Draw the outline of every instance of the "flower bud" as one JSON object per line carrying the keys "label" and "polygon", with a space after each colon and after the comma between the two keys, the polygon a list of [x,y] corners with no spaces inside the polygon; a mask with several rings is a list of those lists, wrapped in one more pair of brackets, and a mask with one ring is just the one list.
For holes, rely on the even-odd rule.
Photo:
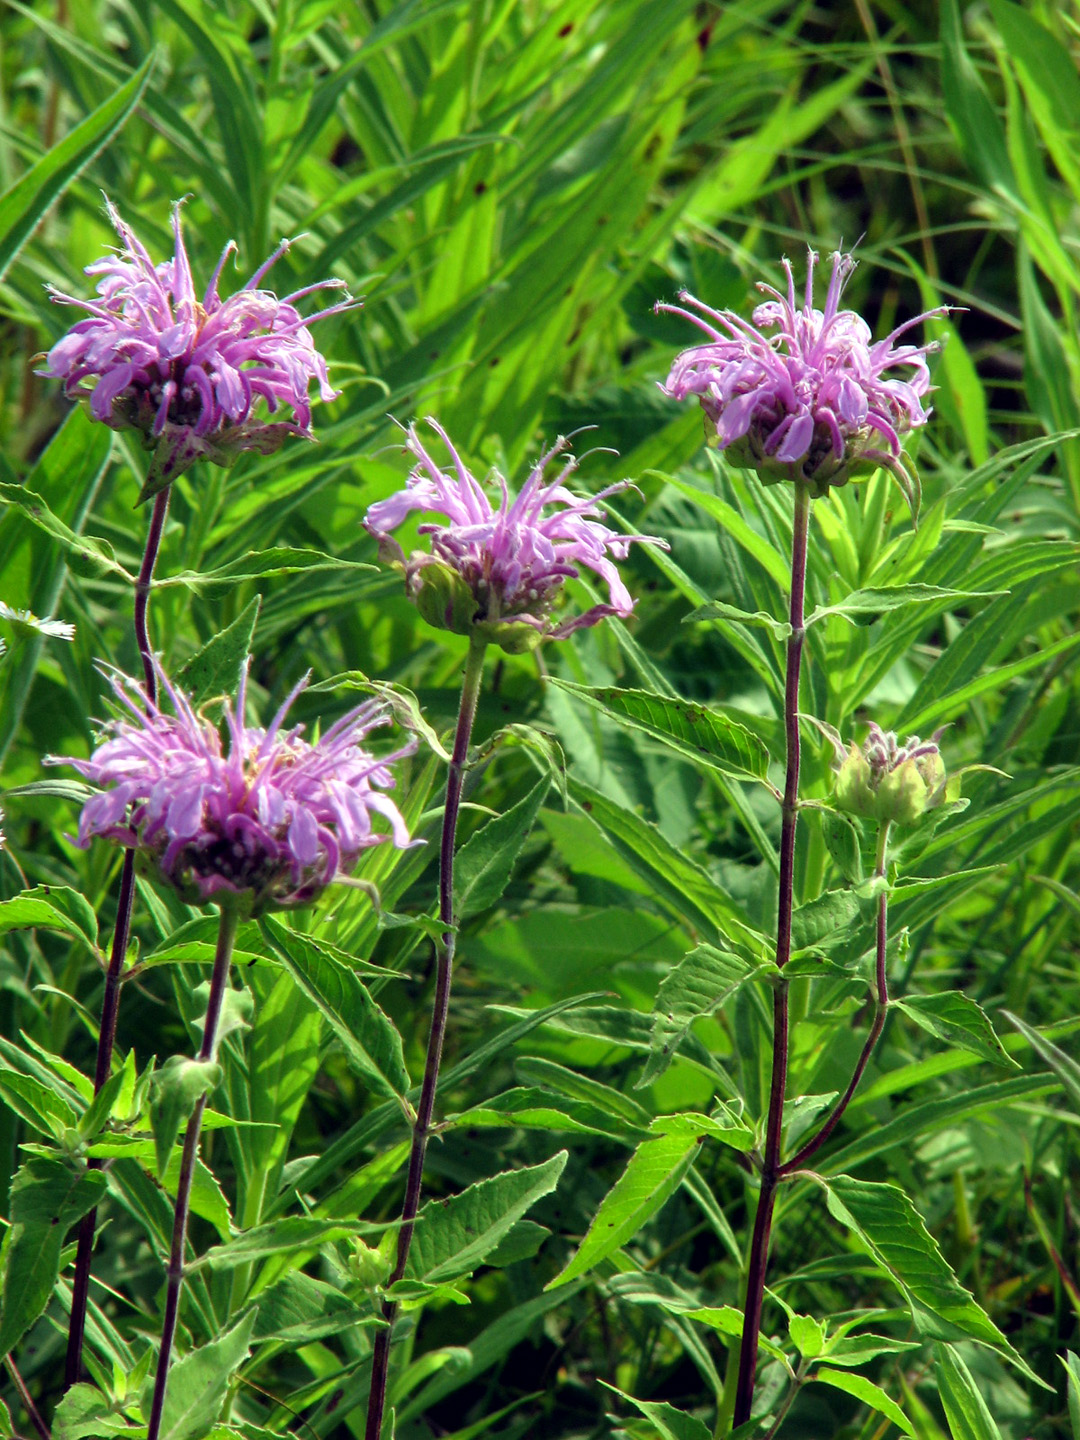
{"label": "flower bud", "polygon": [[906,826],[916,823],[927,811],[956,798],[960,776],[948,779],[937,742],[942,730],[936,731],[931,739],[924,742],[914,735],[901,747],[894,732],[884,732],[872,721],[867,738],[861,749],[853,743],[846,750],[835,730],[829,736],[837,752],[838,763],[834,797],[837,809],[863,818]]}

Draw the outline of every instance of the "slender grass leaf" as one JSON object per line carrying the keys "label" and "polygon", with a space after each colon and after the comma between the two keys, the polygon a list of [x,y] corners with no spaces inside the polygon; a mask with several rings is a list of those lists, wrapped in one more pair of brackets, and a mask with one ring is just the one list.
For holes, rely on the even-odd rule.
{"label": "slender grass leaf", "polygon": [[1054,1070],[1075,1106],[1080,1115],[1080,1065],[1065,1052],[1017,1016],[1007,1011],[1001,1011],[1032,1047]]}
{"label": "slender grass leaf", "polygon": [[4,276],[23,245],[32,234],[52,204],[81,173],[122,128],[138,104],[151,76],[157,55],[152,54],[114,95],[79,124],[0,197],[0,280]]}
{"label": "slender grass leaf", "polygon": [[957,1350],[952,1345],[938,1344],[934,1347],[935,1354],[934,1371],[940,1400],[945,1412],[953,1440],[1001,1440],[1001,1432],[976,1386],[973,1376]]}

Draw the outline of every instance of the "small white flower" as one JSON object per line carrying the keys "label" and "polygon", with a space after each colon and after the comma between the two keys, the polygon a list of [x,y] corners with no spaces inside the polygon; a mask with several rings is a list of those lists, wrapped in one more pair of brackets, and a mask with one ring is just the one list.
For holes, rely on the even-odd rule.
{"label": "small white flower", "polygon": [[27,609],[18,609],[0,601],[0,618],[8,622],[24,639],[33,634],[72,641],[75,635],[75,625],[54,619],[49,617],[39,618]]}

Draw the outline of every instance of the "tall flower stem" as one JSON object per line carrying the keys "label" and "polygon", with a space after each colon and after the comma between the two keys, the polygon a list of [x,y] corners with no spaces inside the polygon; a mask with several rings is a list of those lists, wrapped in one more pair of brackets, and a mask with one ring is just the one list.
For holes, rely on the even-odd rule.
{"label": "tall flower stem", "polygon": [[[117,911],[103,995],[95,1073],[95,1095],[109,1079],[116,1032],[124,961],[127,952],[135,888],[134,851],[127,849],[122,866]],[[169,486],[155,497],[144,553],[135,587],[134,628],[144,673],[146,693],[151,701],[156,701],[157,683],[147,625],[148,606],[154,571],[168,509],[170,493]],[[96,1206],[81,1220],[78,1237],[65,1368],[65,1390],[80,1379],[96,1215]],[[101,1168],[102,1161],[90,1158],[89,1169]]]}
{"label": "tall flower stem", "polygon": [[885,882],[890,822],[881,823],[878,836],[875,875],[882,884],[877,899],[876,923],[875,1010],[872,1025],[847,1088],[819,1130],[780,1170],[781,1180],[803,1166],[828,1139],[838,1124],[855,1093],[884,1028],[889,1002],[887,968],[887,948],[888,932],[887,911],[888,891]]}
{"label": "tall flower stem", "polygon": [[[453,869],[457,822],[470,742],[481,685],[486,642],[474,636],[470,640],[453,749],[448,773],[440,850],[440,920],[448,927],[443,933],[437,961],[435,995],[419,1104],[415,1118],[395,1264],[388,1283],[392,1285],[404,1276],[420,1201],[425,1154],[430,1133],[449,1007],[456,940],[453,909]],[[365,1440],[380,1440],[385,1406],[392,1332],[398,1305],[385,1299],[381,1310],[385,1323],[375,1338],[365,1434]]]}
{"label": "tall flower stem", "polygon": [[[776,1191],[781,1179],[781,1136],[789,1050],[789,986],[783,975],[777,979],[773,994],[773,1052],[770,1097],[758,1203],[750,1249],[734,1419],[736,1428],[751,1418],[769,1241]],[[781,972],[790,958],[794,893],[794,871],[800,771],[799,688],[805,632],[805,588],[811,492],[806,482],[796,481],[793,524],[792,571],[789,616],[791,631],[787,641],[785,691],[786,772],[782,806],[777,933],[775,961]]]}
{"label": "tall flower stem", "polygon": [[[202,1119],[208,1096],[205,1092],[198,1100],[186,1128],[178,1181],[170,1255],[167,1271],[166,1305],[148,1429],[148,1440],[158,1440],[164,1407],[170,1359],[176,1328],[183,1282],[186,1241],[191,1191],[198,1155]],[[230,964],[240,917],[237,907],[222,905],[201,1047],[197,1057],[200,1062],[212,1062],[215,1058],[218,1023],[229,978]]]}

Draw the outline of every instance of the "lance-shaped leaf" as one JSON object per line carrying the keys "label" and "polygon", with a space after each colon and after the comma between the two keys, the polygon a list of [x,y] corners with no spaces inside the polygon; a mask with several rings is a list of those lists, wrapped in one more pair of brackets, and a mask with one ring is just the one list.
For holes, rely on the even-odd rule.
{"label": "lance-shaped leaf", "polygon": [[307,996],[315,1003],[341,1044],[349,1064],[380,1094],[400,1099],[409,1087],[409,1077],[405,1066],[401,1036],[356,974],[346,965],[309,937],[293,930],[273,916],[265,916],[258,924],[276,956]]}
{"label": "lance-shaped leaf", "polygon": [[[171,1366],[160,1430],[161,1440],[199,1440],[209,1434],[220,1414],[233,1374],[247,1357],[258,1311],[252,1310],[232,1328],[211,1343],[190,1352]],[[149,1414],[154,1381],[151,1375],[144,1388],[142,1402],[144,1413]]]}
{"label": "lance-shaped leaf", "polygon": [[853,591],[837,604],[816,608],[806,620],[807,627],[824,618],[835,615],[855,623],[870,623],[883,614],[916,605],[931,607],[931,613],[964,605],[973,600],[992,599],[1004,592],[998,591],[969,591],[948,589],[921,583],[913,583],[882,587],[870,587]]}
{"label": "lance-shaped leaf", "polygon": [[1001,1440],[1001,1433],[978,1389],[969,1369],[955,1348],[946,1344],[937,1344],[935,1348],[934,1372],[937,1383],[939,1396],[954,1440]]}
{"label": "lance-shaped leaf", "polygon": [[765,780],[770,756],[765,744],[745,726],[721,713],[692,702],[640,690],[587,687],[553,677],[550,682],[624,727],[643,732],[696,763],[703,763],[728,775],[741,779]]}
{"label": "lance-shaped leaf", "polygon": [[636,1088],[650,1084],[667,1069],[695,1020],[716,1013],[745,981],[756,973],[755,967],[741,957],[709,945],[700,945],[688,954],[662,980],[654,1003],[652,1025],[652,1049]]}
{"label": "lance-shaped leaf", "polygon": [[711,1440],[712,1431],[701,1419],[666,1402],[640,1400],[601,1380],[606,1387],[641,1412],[650,1422],[662,1440]]}
{"label": "lance-shaped leaf", "polygon": [[447,1200],[430,1201],[420,1213],[404,1277],[437,1286],[469,1274],[497,1249],[535,1202],[556,1188],[569,1154],[564,1149],[540,1165],[510,1171],[472,1185],[462,1193]]}
{"label": "lance-shaped leaf", "polygon": [[879,1413],[885,1415],[907,1435],[915,1437],[917,1432],[898,1405],[890,1398],[886,1392],[867,1378],[859,1374],[823,1367],[808,1377],[811,1382],[823,1383],[854,1397]]}
{"label": "lance-shaped leaf", "polygon": [[891,1277],[907,1299],[917,1331],[928,1338],[948,1340],[973,1339],[992,1347],[1008,1358],[1031,1380],[1043,1384],[978,1303],[959,1282],[908,1197],[895,1185],[855,1180],[845,1175],[831,1179],[826,1187],[829,1212],[861,1239],[882,1271]]}
{"label": "lance-shaped leaf", "polygon": [[9,900],[0,903],[0,934],[14,929],[39,928],[54,930],[64,933],[77,940],[94,956],[98,956],[96,913],[82,894],[68,887],[43,885],[25,891]]}
{"label": "lance-shaped leaf", "polygon": [[454,911],[459,918],[487,909],[498,901],[510,878],[514,865],[550,787],[550,777],[545,776],[526,795],[503,814],[492,820],[468,840],[455,857],[454,872]]}
{"label": "lance-shaped leaf", "polygon": [[177,682],[198,706],[210,696],[234,693],[240,668],[249,653],[261,605],[261,596],[256,596],[227,627],[215,635],[187,661],[177,674]]}
{"label": "lance-shaped leaf", "polygon": [[10,1227],[0,1248],[0,1355],[9,1353],[45,1310],[58,1275],[62,1249],[69,1228],[98,1203],[107,1185],[103,1174],[50,1158],[35,1155],[20,1168],[12,1182],[10,1196]]}
{"label": "lance-shaped leaf", "polygon": [[1004,1049],[984,1011],[977,1003],[961,991],[947,991],[936,995],[908,996],[896,1003],[896,1007],[905,1013],[923,1029],[953,1046],[970,1051],[999,1066],[1017,1068],[1017,1063]]}

